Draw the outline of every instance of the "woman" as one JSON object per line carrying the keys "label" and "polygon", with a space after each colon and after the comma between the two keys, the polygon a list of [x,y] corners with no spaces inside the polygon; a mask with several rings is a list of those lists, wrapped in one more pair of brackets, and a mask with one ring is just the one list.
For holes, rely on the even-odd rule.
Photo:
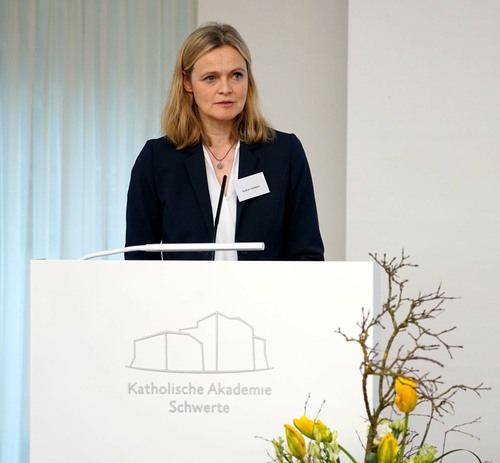
{"label": "woman", "polygon": [[[311,175],[301,143],[294,135],[274,131],[260,113],[256,86],[252,73],[249,49],[237,31],[229,25],[210,23],[195,30],[186,40],[178,55],[168,100],[163,113],[162,124],[165,137],[148,141],[138,157],[132,171],[128,196],[126,246],[156,243],[211,243],[213,238],[214,220],[223,177],[228,176],[215,240],[220,243],[245,242],[265,242],[265,250],[253,252],[216,251],[216,260],[323,260],[323,245],[319,228]],[[163,259],[211,259],[211,253],[163,253]],[[125,255],[127,259],[161,259],[160,253],[131,252]]]}

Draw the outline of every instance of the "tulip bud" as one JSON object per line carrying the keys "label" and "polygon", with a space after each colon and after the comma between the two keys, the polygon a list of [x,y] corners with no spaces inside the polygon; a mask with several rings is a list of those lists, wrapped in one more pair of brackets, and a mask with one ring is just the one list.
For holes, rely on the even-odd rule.
{"label": "tulip bud", "polygon": [[321,420],[317,420],[315,423],[313,432],[314,438],[317,442],[321,442],[328,443],[332,441],[333,440],[333,436],[332,432]]}
{"label": "tulip bud", "polygon": [[293,422],[295,426],[302,434],[311,439],[313,439],[313,435],[315,423],[311,420],[305,416],[303,416],[300,418],[294,419]]}
{"label": "tulip bud", "polygon": [[285,424],[285,430],[288,447],[291,454],[295,457],[301,460],[303,459],[306,453],[306,447],[304,439],[302,436],[295,428],[288,424]]}
{"label": "tulip bud", "polygon": [[396,378],[395,387],[396,395],[395,400],[395,404],[401,412],[405,413],[409,413],[413,411],[416,407],[417,399],[416,389],[417,385],[414,381],[400,377]]}
{"label": "tulip bud", "polygon": [[382,439],[378,447],[377,454],[378,463],[395,463],[397,458],[399,447],[396,439],[392,433],[387,433]]}

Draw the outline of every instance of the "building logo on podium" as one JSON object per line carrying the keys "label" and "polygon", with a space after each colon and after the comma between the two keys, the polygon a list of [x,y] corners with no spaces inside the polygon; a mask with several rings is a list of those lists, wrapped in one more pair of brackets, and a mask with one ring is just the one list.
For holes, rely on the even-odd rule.
{"label": "building logo on podium", "polygon": [[181,373],[198,373],[202,374],[256,372],[273,369],[269,365],[266,349],[266,339],[256,336],[254,332],[254,327],[239,317],[229,317],[219,312],[215,312],[195,322],[195,326],[180,329],[176,331],[163,331],[134,340],[133,358],[128,368],[160,372]]}

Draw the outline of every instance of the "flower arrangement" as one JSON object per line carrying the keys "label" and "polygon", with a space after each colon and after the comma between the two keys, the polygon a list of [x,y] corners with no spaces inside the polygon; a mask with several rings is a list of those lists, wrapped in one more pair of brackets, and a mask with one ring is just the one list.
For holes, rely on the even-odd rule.
{"label": "flower arrangement", "polygon": [[[403,251],[401,258],[388,260],[385,255],[381,259],[375,254],[369,254],[383,270],[387,278],[387,294],[380,311],[372,314],[363,309],[358,337],[349,337],[340,330],[335,331],[348,341],[358,344],[362,353],[361,372],[363,397],[368,427],[366,438],[363,442],[364,456],[363,463],[434,463],[455,452],[466,452],[476,461],[483,463],[476,454],[466,449],[445,450],[446,434],[441,451],[427,441],[431,424],[453,410],[453,398],[459,391],[468,391],[477,394],[488,389],[481,384],[474,386],[459,384],[442,389],[443,385],[440,378],[432,376],[424,367],[430,364],[444,366],[431,352],[443,350],[452,358],[451,351],[459,346],[449,345],[445,336],[456,328],[437,331],[428,324],[443,311],[443,303],[454,298],[446,296],[439,285],[436,291],[424,294],[420,293],[415,298],[407,297],[405,291],[407,281],[400,277],[400,272],[416,265],[409,263]],[[293,420],[293,425],[285,424],[285,440],[281,437],[272,440],[275,455],[270,455],[274,463],[340,463],[341,457],[353,463],[360,463],[339,443],[337,431],[332,430],[319,419],[310,420],[304,411],[304,416]],[[424,431],[420,433],[409,427],[410,415],[418,407],[425,420]],[[374,330],[385,331],[382,342],[372,345],[370,338]],[[376,382],[376,397],[372,398],[369,378]],[[457,431],[457,426],[446,432]]]}

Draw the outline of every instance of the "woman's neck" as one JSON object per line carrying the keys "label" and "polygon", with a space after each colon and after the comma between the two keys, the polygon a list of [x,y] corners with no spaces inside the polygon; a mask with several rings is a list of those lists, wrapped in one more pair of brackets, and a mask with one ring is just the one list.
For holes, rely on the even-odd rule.
{"label": "woman's neck", "polygon": [[204,142],[211,147],[222,147],[230,145],[234,142],[234,138],[232,136],[232,121],[227,121],[222,124],[203,124],[204,131],[206,140]]}

